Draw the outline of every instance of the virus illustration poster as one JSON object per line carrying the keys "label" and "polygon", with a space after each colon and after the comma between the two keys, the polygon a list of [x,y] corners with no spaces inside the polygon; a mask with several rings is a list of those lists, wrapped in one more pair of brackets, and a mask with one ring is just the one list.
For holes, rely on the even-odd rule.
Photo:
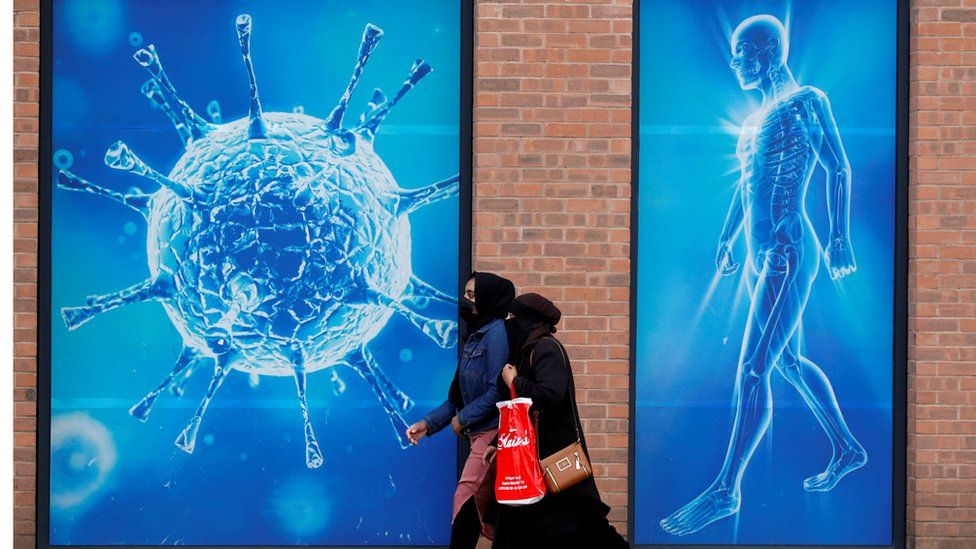
{"label": "virus illustration poster", "polygon": [[419,8],[395,2],[155,2],[110,0],[54,0],[52,7],[51,91],[50,544],[55,545],[352,545],[421,546],[446,544],[456,463],[455,441],[443,436],[410,448],[403,432],[418,415],[439,403],[455,369],[457,336],[462,48],[460,3],[442,2]]}
{"label": "virus illustration poster", "polygon": [[896,178],[897,1],[644,0],[640,1],[638,249],[635,359],[634,540],[638,545],[890,545],[892,541],[894,258]]}

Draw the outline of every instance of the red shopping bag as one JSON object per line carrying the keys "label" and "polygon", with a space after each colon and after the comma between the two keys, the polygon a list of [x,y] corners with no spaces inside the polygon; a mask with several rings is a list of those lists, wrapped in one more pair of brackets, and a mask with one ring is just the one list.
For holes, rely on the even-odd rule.
{"label": "red shopping bag", "polygon": [[495,495],[499,503],[512,506],[528,505],[539,501],[546,495],[546,488],[538,458],[537,445],[535,429],[528,414],[533,401],[529,398],[517,398],[514,387],[511,388],[512,399],[497,403],[500,413],[496,462]]}

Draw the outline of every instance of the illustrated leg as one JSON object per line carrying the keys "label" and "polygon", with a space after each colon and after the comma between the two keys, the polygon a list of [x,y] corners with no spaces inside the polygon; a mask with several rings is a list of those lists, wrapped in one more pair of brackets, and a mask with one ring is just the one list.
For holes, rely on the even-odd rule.
{"label": "illustrated leg", "polygon": [[849,473],[864,466],[867,462],[867,453],[851,432],[838,403],[830,381],[819,366],[798,353],[793,352],[794,345],[792,341],[790,347],[784,354],[778,365],[783,376],[799,393],[829,438],[832,448],[832,456],[827,466],[823,472],[806,479],[803,484],[807,491],[831,491],[841,479]]}
{"label": "illustrated leg", "polygon": [[[736,410],[732,436],[719,478],[727,477],[732,469],[730,462],[737,450],[733,449],[742,437],[745,424],[764,430],[768,422],[770,396],[768,375],[760,375],[743,359],[753,354],[762,333],[765,319],[758,318],[757,311],[764,309],[762,305],[768,292],[767,287],[770,283],[769,275],[765,269],[752,284],[750,317],[744,333],[734,395]],[[734,493],[730,483],[716,480],[704,492],[660,522],[663,529],[673,535],[684,536],[695,532],[715,521],[738,512],[741,497],[736,489]]]}
{"label": "illustrated leg", "polygon": [[741,499],[740,486],[745,469],[769,424],[772,407],[772,397],[769,384],[769,375],[795,330],[802,312],[799,306],[796,284],[799,274],[800,252],[793,243],[797,240],[787,233],[768,254],[753,293],[750,318],[759,317],[748,325],[738,371],[735,393],[736,411],[732,433],[723,467],[717,478],[705,492],[661,522],[661,526],[669,533],[680,536],[691,534],[713,522],[738,512]]}

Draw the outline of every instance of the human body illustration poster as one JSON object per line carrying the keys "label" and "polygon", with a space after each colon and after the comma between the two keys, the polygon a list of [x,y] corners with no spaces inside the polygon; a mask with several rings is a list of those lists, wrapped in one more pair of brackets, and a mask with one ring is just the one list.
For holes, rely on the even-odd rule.
{"label": "human body illustration poster", "polygon": [[886,545],[891,543],[893,259],[894,241],[897,2],[886,0],[858,2],[711,1],[643,0],[640,6],[640,144],[636,367],[635,542],[639,544],[768,545]]}
{"label": "human body illustration poster", "polygon": [[455,441],[446,435],[409,449],[402,431],[443,396],[454,370],[457,335],[455,293],[458,277],[461,18],[459,2],[418,7],[392,2],[176,2],[57,0],[53,6],[52,204],[50,538],[52,545],[434,545],[446,543],[456,462]]}

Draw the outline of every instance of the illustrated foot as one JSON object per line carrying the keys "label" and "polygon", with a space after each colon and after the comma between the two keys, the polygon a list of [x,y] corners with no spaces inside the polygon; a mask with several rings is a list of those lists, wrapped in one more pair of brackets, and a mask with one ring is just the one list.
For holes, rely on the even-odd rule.
{"label": "illustrated foot", "polygon": [[842,451],[839,455],[834,455],[824,472],[807,478],[803,484],[805,490],[813,492],[824,492],[832,490],[845,475],[864,466],[868,460],[866,451],[858,445]]}
{"label": "illustrated foot", "polygon": [[683,536],[694,533],[713,522],[737,513],[740,506],[740,497],[731,495],[726,489],[716,489],[710,488],[692,501],[679,509],[666,518],[660,521],[661,528],[672,535]]}

